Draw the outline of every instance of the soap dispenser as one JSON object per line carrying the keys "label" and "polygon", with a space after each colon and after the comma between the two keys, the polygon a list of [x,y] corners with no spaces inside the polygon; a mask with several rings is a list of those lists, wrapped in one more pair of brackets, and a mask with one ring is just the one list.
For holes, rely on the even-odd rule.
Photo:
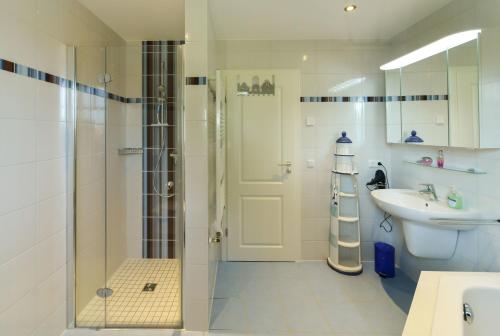
{"label": "soap dispenser", "polygon": [[455,187],[454,186],[450,186],[450,190],[448,194],[447,199],[448,207],[455,209],[462,209],[463,207],[463,199],[461,195],[457,192]]}

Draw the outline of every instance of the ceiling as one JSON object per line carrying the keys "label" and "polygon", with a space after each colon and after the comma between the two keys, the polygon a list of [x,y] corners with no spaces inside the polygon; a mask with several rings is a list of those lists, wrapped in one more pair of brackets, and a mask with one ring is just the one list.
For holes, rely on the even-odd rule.
{"label": "ceiling", "polygon": [[[325,39],[355,39],[382,40],[389,39],[447,4],[453,0],[302,0],[209,0],[211,13],[217,39],[230,40],[244,39],[257,40]],[[347,3],[353,3],[358,6],[357,10],[351,13],[346,13],[343,9]]]}
{"label": "ceiling", "polygon": [[80,0],[78,1],[86,7],[124,39],[128,41],[153,40],[184,40],[184,0]]}

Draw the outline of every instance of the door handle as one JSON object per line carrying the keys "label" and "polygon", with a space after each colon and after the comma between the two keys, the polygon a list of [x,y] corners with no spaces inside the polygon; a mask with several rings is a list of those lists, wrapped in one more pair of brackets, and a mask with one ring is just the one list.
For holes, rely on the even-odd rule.
{"label": "door handle", "polygon": [[291,173],[292,171],[291,166],[292,168],[292,163],[291,161],[287,161],[283,163],[279,163],[278,166],[285,167],[287,167],[287,173]]}
{"label": "door handle", "polygon": [[219,243],[221,242],[222,232],[218,232],[220,231],[216,232],[214,237],[210,237],[209,239],[209,243]]}

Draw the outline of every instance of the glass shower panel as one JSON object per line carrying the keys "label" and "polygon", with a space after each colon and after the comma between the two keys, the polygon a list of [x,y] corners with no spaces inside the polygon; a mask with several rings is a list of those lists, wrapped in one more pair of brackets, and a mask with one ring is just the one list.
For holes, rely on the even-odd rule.
{"label": "glass shower panel", "polygon": [[76,162],[77,190],[75,235],[76,247],[76,323],[77,327],[118,328],[182,328],[181,288],[183,239],[183,186],[182,137],[183,67],[182,48],[179,42],[165,41],[148,41],[104,48],[76,47],[77,114]]}
{"label": "glass shower panel", "polygon": [[102,76],[105,72],[105,66],[106,50],[101,47],[86,46],[76,48],[75,58],[76,64],[75,68],[77,81],[76,100],[76,139],[75,143],[76,165],[75,183],[76,189],[75,223],[75,322],[77,327],[105,327],[105,300],[96,295],[98,290],[105,288],[106,282],[105,233],[106,209],[106,160],[105,117],[106,113],[105,92],[105,86]]}

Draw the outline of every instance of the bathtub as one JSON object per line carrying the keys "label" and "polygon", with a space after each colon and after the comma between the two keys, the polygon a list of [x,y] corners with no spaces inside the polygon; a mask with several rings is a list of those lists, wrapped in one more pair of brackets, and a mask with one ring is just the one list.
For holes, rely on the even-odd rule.
{"label": "bathtub", "polygon": [[496,336],[500,335],[500,273],[471,273],[456,275],[449,273],[440,277],[432,326],[432,336]]}

